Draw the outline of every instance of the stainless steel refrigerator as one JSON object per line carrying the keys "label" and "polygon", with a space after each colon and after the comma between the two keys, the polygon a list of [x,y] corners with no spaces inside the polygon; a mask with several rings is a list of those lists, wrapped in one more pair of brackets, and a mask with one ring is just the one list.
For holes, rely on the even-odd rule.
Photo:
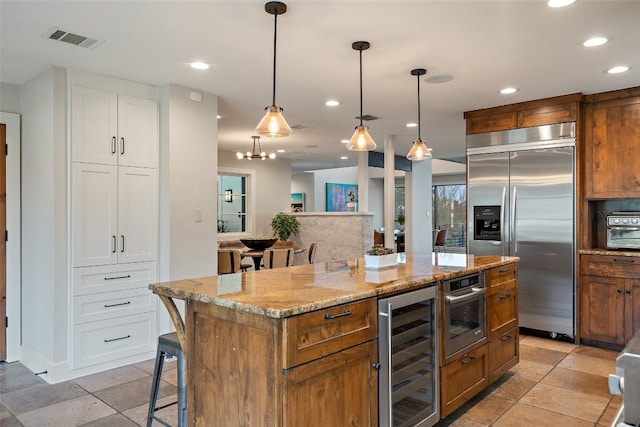
{"label": "stainless steel refrigerator", "polygon": [[541,331],[553,337],[560,335],[571,338],[575,336],[575,168],[575,122],[467,136],[468,220],[468,253],[480,255],[487,254],[520,257],[518,273],[520,327]]}

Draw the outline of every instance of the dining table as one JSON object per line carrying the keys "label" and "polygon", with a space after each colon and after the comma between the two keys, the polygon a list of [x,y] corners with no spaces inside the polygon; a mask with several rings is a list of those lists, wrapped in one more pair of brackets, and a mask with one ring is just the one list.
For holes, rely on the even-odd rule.
{"label": "dining table", "polygon": [[[252,258],[254,263],[254,267],[256,271],[260,270],[263,256],[265,251],[263,250],[248,249],[241,252],[242,259],[248,257]],[[294,247],[294,255],[303,253],[306,249],[303,247]]]}

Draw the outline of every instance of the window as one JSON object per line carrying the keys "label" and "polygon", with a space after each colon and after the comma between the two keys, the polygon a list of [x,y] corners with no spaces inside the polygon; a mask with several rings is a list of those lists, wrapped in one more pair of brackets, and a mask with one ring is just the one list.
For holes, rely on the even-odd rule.
{"label": "window", "polygon": [[253,179],[252,172],[236,170],[225,170],[220,168],[217,178],[217,204],[218,208],[217,217],[217,231],[219,234],[226,233],[234,233],[251,234],[253,229],[253,220],[251,215],[252,209],[251,191]]}
{"label": "window", "polygon": [[433,211],[434,229],[448,229],[446,245],[456,247],[466,247],[466,185],[437,185],[433,187]]}

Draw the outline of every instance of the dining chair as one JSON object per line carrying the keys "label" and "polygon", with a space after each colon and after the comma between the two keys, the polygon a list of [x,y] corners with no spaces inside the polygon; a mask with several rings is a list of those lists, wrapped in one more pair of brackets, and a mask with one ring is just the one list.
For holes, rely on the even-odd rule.
{"label": "dining chair", "polygon": [[[222,241],[218,243],[218,249],[237,249],[242,250],[247,248],[240,240],[233,240],[231,241]],[[241,269],[243,272],[253,266],[253,262],[246,262],[241,258]]]}
{"label": "dining chair", "polygon": [[294,249],[292,248],[277,249],[269,248],[264,251],[262,260],[262,264],[265,269],[271,269],[276,268],[293,266],[294,260]]}
{"label": "dining chair", "polygon": [[439,252],[441,250],[445,252],[446,252],[445,242],[446,242],[448,231],[447,229],[440,229],[442,230],[438,230],[434,244],[434,252],[437,247]]}
{"label": "dining chair", "polygon": [[308,255],[309,264],[313,264],[315,259],[317,249],[317,245],[315,242],[310,244]]}
{"label": "dining chair", "polygon": [[242,265],[241,260],[241,254],[240,250],[236,249],[218,249],[218,275],[225,274],[235,273],[241,271],[246,271],[246,267]]}

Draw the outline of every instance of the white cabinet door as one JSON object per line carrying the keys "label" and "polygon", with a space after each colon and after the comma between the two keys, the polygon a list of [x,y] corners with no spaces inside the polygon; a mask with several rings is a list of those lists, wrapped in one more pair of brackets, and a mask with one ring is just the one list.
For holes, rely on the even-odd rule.
{"label": "white cabinet door", "polygon": [[118,179],[116,166],[95,164],[73,163],[73,263],[75,267],[114,264],[117,260],[117,185]]}
{"label": "white cabinet door", "polygon": [[118,263],[153,261],[157,259],[158,225],[158,192],[157,173],[156,169],[128,167],[119,166],[118,170],[119,180],[118,201]]}
{"label": "white cabinet door", "polygon": [[158,121],[158,107],[155,101],[118,95],[118,152],[120,165],[155,168],[158,164],[158,142],[159,138]]}
{"label": "white cabinet door", "polygon": [[73,161],[80,162],[107,164],[117,164],[118,159],[117,150],[118,103],[116,94],[78,86],[73,86],[72,123]]}

